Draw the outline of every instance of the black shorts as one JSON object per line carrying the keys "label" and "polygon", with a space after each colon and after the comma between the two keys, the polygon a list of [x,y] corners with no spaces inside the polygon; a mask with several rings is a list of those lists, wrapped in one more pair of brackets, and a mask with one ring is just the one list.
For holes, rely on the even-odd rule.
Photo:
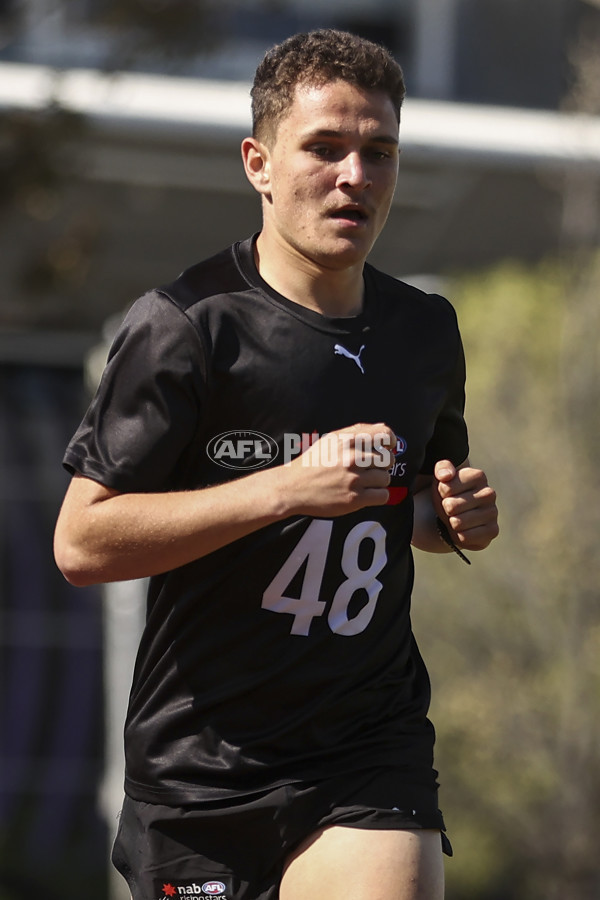
{"label": "black shorts", "polygon": [[127,880],[134,900],[176,900],[184,895],[195,900],[276,900],[286,858],[303,840],[322,828],[333,825],[374,829],[440,829],[443,852],[452,855],[441,812],[437,807],[437,785],[415,783],[403,770],[376,769],[309,784],[293,784],[224,801],[209,801],[184,807],[172,807],[136,801],[126,796],[112,856],[113,864]]}

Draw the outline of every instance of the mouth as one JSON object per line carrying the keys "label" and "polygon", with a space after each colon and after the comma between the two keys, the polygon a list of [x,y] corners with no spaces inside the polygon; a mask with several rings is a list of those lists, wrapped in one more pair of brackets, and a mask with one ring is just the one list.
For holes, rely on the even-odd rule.
{"label": "mouth", "polygon": [[358,224],[368,221],[368,215],[366,211],[362,206],[356,205],[350,205],[333,210],[329,215],[331,218],[343,222],[350,222]]}

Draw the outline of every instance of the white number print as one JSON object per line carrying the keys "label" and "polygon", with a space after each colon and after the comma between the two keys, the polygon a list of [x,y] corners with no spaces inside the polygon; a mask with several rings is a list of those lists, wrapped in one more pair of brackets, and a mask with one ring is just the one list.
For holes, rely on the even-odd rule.
{"label": "white number print", "polygon": [[[345,539],[340,564],[345,577],[334,594],[327,621],[333,633],[348,636],[357,635],[366,629],[374,614],[382,584],[377,577],[387,563],[386,547],[386,532],[379,522],[365,521],[358,524],[352,528]],[[294,616],[290,634],[308,635],[313,618],[323,616],[327,603],[320,596],[333,526],[333,520],[313,520],[302,537],[263,594],[262,608],[279,613],[287,613]],[[287,597],[285,593],[294,577],[305,563],[306,565],[299,597]],[[353,618],[348,617],[350,602],[358,590],[366,592],[367,602]],[[374,544],[370,565],[365,569],[359,568],[359,556],[363,543],[367,540]]]}
{"label": "white number print", "polygon": [[[333,524],[332,520],[313,520],[301,539],[269,585],[263,595],[262,608],[281,613],[289,613],[295,615],[291,630],[291,634],[308,635],[312,619],[323,614],[326,603],[318,599],[325,566],[328,548]],[[299,598],[287,597],[283,593],[306,560],[306,569]]]}

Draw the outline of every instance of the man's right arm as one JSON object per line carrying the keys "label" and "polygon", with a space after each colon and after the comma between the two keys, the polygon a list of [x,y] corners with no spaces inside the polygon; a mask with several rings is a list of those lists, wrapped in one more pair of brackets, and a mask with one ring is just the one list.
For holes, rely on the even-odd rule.
{"label": "man's right arm", "polygon": [[[348,452],[340,453],[336,466],[323,465],[321,460],[332,455],[319,453],[321,442],[339,439],[337,434],[328,434],[290,464],[263,470],[221,485],[198,490],[164,493],[121,493],[88,478],[76,475],[71,481],[57,523],[55,535],[55,555],[58,566],[69,581],[77,586],[156,575],[188,563],[274,522],[296,515],[335,517],[368,506],[386,504],[388,497],[390,455],[383,465],[379,455],[374,452],[370,465],[356,465],[352,441]],[[390,447],[395,446],[395,435],[386,425],[360,425],[342,430],[344,446],[348,448],[348,435],[386,435]]]}

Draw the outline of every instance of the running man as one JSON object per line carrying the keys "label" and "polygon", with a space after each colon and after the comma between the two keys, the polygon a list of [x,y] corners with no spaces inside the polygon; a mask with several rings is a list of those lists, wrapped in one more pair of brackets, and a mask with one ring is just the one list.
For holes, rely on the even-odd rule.
{"label": "running man", "polygon": [[139,650],[126,725],[126,796],[112,859],[138,900],[161,900],[183,894],[239,900],[349,900],[442,900],[444,852],[451,852],[438,802],[427,672],[410,628],[410,602],[413,577],[412,546],[435,553],[484,549],[498,533],[495,494],[482,471],[470,465],[464,417],[464,363],[456,317],[450,304],[378,271],[365,261],[388,216],[398,174],[400,110],[405,93],[401,69],[385,49],[348,33],[326,30],[293,36],[267,53],[257,70],[252,92],[253,132],[241,145],[245,173],[262,200],[263,229],[137,300],[120,328],[95,399],[66,451],[65,464],[73,475],[56,529],[56,558],[67,579],[77,585],[150,576],[147,623]]}

